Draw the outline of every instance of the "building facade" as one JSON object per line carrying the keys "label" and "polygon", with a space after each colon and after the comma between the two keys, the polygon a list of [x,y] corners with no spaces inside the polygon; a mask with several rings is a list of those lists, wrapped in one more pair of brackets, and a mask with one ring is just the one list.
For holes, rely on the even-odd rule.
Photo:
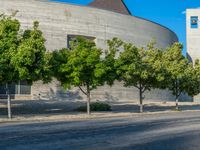
{"label": "building facade", "polygon": [[[187,56],[190,61],[194,63],[195,63],[195,60],[198,59],[200,60],[200,28],[200,9],[198,8],[196,9],[187,9],[186,14],[186,19],[187,37]],[[200,97],[200,95],[194,97],[194,101],[198,100]]]}
{"label": "building facade", "polygon": [[199,43],[200,44],[200,13],[200,9],[187,9],[186,14],[187,14],[186,17],[187,34],[187,54],[189,59],[193,62],[195,62],[196,59],[200,59],[200,54],[198,50],[199,49],[200,49]]}
{"label": "building facade", "polygon": [[[93,39],[99,48],[106,49],[107,47],[107,40],[117,37],[127,42],[131,42],[137,46],[146,46],[152,39],[156,39],[158,48],[164,48],[168,47],[179,40],[174,32],[163,26],[148,20],[133,16],[128,9],[122,0],[96,0],[87,6],[72,5],[64,3],[50,2],[46,0],[0,0],[0,13],[11,14],[17,11],[16,17],[21,23],[21,28],[23,29],[32,28],[33,21],[38,20],[40,23],[40,28],[43,32],[46,42],[46,48],[50,51],[56,50],[67,47],[70,39],[77,35],[81,35]],[[35,99],[41,98],[48,99],[84,99],[84,97],[78,89],[75,89],[68,91],[63,90],[55,79],[51,84],[43,85],[42,82],[35,82],[30,89],[30,92],[26,94],[14,93],[16,98],[16,99],[25,97]],[[106,86],[100,87],[92,92],[92,99],[113,100],[135,100],[139,98],[137,89],[133,88],[125,88],[122,83],[117,82],[113,87]],[[174,100],[174,96],[169,91],[163,90],[153,90],[150,92],[145,93],[145,98],[151,100],[164,100],[162,101]]]}

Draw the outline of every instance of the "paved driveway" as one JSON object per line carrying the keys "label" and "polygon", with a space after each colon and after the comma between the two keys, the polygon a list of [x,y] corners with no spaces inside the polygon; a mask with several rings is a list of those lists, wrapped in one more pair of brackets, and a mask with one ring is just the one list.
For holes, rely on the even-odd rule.
{"label": "paved driveway", "polygon": [[24,123],[13,125],[0,125],[0,149],[5,150],[94,150],[107,150],[111,149],[116,150],[183,150],[200,150],[200,112],[180,112],[178,113],[174,113],[150,115],[141,115],[125,118],[105,119],[71,122],[60,122],[38,123],[32,123],[30,124]]}

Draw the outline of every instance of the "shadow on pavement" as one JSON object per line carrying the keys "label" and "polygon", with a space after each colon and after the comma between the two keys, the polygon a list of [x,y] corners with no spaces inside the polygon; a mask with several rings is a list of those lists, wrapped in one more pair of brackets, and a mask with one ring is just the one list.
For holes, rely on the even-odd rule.
{"label": "shadow on pavement", "polygon": [[[73,110],[77,108],[80,106],[86,105],[86,101],[65,101],[45,100],[13,100],[12,103],[12,111],[13,115],[17,116],[24,115],[38,115],[59,114],[68,114],[75,113],[79,114]],[[112,107],[112,113],[135,113],[139,112],[139,107],[136,103],[114,102],[108,102]],[[167,104],[166,104],[162,106],[152,102],[152,103],[144,105],[144,111],[147,112],[169,111],[173,110],[176,107],[172,106],[167,106]],[[180,109],[183,110],[200,110],[200,105],[198,104],[194,104],[192,105],[180,105]],[[6,104],[7,104],[6,100],[0,100],[0,116],[5,115],[7,115],[7,109]]]}

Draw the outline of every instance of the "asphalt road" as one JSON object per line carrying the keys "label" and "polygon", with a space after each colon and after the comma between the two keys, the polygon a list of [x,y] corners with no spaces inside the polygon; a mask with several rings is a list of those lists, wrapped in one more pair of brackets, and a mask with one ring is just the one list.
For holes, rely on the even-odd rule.
{"label": "asphalt road", "polygon": [[151,115],[140,115],[127,118],[103,119],[72,122],[57,122],[35,123],[22,123],[13,125],[5,124],[0,124],[0,150],[94,150],[111,150],[109,149],[118,150],[200,150],[200,112],[181,112],[179,113],[175,113]]}

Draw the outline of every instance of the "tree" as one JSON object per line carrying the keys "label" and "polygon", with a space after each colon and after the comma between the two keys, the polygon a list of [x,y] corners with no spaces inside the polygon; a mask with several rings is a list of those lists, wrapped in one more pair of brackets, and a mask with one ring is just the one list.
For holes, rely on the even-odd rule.
{"label": "tree", "polygon": [[11,108],[11,102],[10,95],[9,84],[18,82],[20,80],[27,80],[31,84],[35,81],[43,79],[45,81],[50,81],[49,69],[47,65],[48,55],[46,55],[46,49],[44,44],[45,40],[42,35],[42,32],[38,29],[39,25],[39,22],[34,22],[34,30],[25,30],[21,36],[20,31],[20,24],[18,20],[11,18],[18,12],[14,12],[11,16],[0,15],[0,72],[0,84],[7,84],[8,106],[8,117],[12,119]]}
{"label": "tree", "polygon": [[191,74],[188,74],[189,69],[190,70],[192,74],[193,70],[193,67],[189,66],[189,62],[188,61],[182,54],[182,48],[183,48],[182,44],[178,43],[174,43],[171,47],[167,48],[163,56],[163,62],[164,66],[166,69],[167,70],[165,83],[163,85],[165,84],[168,89],[172,91],[173,95],[175,95],[176,101],[176,109],[178,110],[179,97],[183,92],[187,93],[187,92],[191,93],[190,92],[187,88],[191,84],[190,80],[192,76]]}
{"label": "tree", "polygon": [[48,76],[47,72],[48,69],[46,65],[47,60],[48,56],[46,53],[45,42],[45,40],[42,33],[39,29],[39,22],[35,21],[32,30],[25,30],[22,38],[16,53],[12,58],[12,63],[19,75],[19,79],[21,80],[25,80],[30,84],[31,84],[35,81],[41,80],[48,81]]}
{"label": "tree", "polygon": [[162,56],[162,52],[158,49],[154,48],[154,44],[153,42],[147,45],[147,49],[137,47],[130,43],[124,43],[124,50],[120,55],[117,61],[116,62],[117,69],[117,73],[121,78],[121,79],[124,83],[124,85],[129,87],[130,86],[136,87],[139,91],[140,111],[141,112],[143,112],[143,106],[144,92],[149,90],[150,92],[151,88],[155,88],[160,87],[160,82],[164,80],[163,71],[161,60]]}
{"label": "tree", "polygon": [[115,64],[117,56],[118,55],[121,48],[123,44],[123,41],[117,38],[113,38],[113,39],[107,41],[108,48],[105,52],[105,56],[103,60],[102,58],[102,65],[104,69],[104,73],[103,78],[105,79],[103,79],[107,84],[111,86],[113,85],[115,80],[119,79],[119,75],[117,73],[117,68]]}
{"label": "tree", "polygon": [[66,71],[61,71],[61,66],[66,65],[68,62],[69,53],[70,51],[68,49],[64,48],[60,50],[56,50],[51,53],[50,54],[50,59],[49,64],[51,72],[52,77],[54,77],[60,81],[63,87],[68,88],[70,88],[68,80],[68,75],[70,74]]}
{"label": "tree", "polygon": [[71,43],[71,49],[69,50],[63,49],[57,52],[53,52],[53,57],[51,62],[53,66],[55,73],[55,77],[60,81],[62,86],[66,88],[70,88],[71,86],[78,87],[81,91],[81,92],[87,96],[87,112],[90,116],[90,112],[91,90],[95,89],[98,86],[100,86],[104,84],[104,80],[103,75],[105,75],[105,71],[104,66],[102,62],[101,56],[102,52],[101,49],[98,49],[93,41],[86,39],[82,37],[78,37],[72,42]]}
{"label": "tree", "polygon": [[200,64],[198,59],[196,60],[194,65],[191,63],[189,63],[185,72],[187,78],[186,78],[185,82],[187,83],[185,89],[185,91],[188,95],[193,97],[194,96],[199,94],[200,92]]}
{"label": "tree", "polygon": [[7,89],[6,87],[8,98],[8,118],[12,119],[11,106],[11,100],[10,95],[9,84],[13,83],[18,81],[18,73],[11,62],[12,57],[16,54],[18,45],[19,45],[20,40],[19,35],[20,24],[18,20],[14,19],[10,16],[0,15],[0,83],[2,84],[6,84]]}

